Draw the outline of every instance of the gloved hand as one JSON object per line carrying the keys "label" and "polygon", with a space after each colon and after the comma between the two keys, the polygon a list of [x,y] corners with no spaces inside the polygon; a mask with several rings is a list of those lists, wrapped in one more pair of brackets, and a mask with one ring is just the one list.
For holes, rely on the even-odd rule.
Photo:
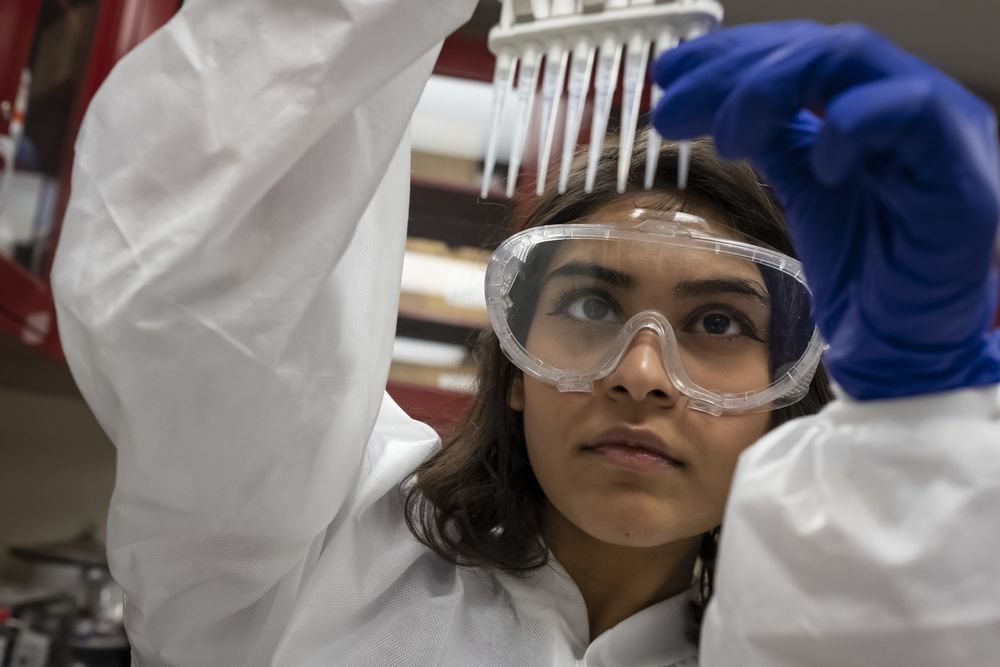
{"label": "gloved hand", "polygon": [[995,115],[990,108],[951,79],[864,27],[847,25],[831,27],[800,21],[722,29],[666,53],[654,65],[654,80],[666,90],[652,117],[662,135],[676,139],[712,134],[722,156],[750,159],[785,205],[793,239],[814,294],[814,316],[831,348],[825,360],[834,378],[849,395],[861,399],[897,397],[1000,382],[1000,332],[990,332],[996,301],[996,272],[990,260],[1000,214],[1000,162]]}

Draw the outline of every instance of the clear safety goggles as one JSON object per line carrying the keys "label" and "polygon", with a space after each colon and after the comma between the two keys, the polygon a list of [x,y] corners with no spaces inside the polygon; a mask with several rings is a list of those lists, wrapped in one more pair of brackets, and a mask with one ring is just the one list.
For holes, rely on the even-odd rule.
{"label": "clear safety goggles", "polygon": [[779,252],[713,232],[705,220],[692,214],[636,209],[622,222],[602,222],[600,216],[575,223],[532,228],[510,237],[494,253],[486,271],[486,300],[491,322],[505,354],[520,370],[563,391],[592,392],[594,382],[613,374],[640,336],[654,335],[666,375],[677,390],[687,398],[687,407],[715,415],[767,411],[793,404],[805,395],[825,347],[811,317],[811,297],[800,262]]}

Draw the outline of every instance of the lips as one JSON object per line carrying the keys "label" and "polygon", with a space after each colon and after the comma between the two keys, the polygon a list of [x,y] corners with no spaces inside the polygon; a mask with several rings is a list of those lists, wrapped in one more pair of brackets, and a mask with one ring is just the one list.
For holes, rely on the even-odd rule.
{"label": "lips", "polygon": [[646,460],[648,464],[661,459],[663,463],[678,467],[683,467],[687,464],[674,449],[655,433],[649,430],[619,427],[605,432],[582,447],[586,451],[607,454],[637,461]]}

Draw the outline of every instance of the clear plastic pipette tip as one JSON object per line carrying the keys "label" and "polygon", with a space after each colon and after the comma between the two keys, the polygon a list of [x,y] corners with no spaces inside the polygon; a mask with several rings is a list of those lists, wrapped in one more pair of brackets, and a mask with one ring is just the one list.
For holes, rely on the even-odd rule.
{"label": "clear plastic pipette tip", "polygon": [[[691,147],[690,141],[680,141],[678,147],[678,158],[677,185],[678,189],[682,190],[686,189],[688,182]],[[686,40],[691,40],[700,36],[705,33],[705,29],[699,26],[688,33],[685,37]]]}
{"label": "clear plastic pipette tip", "polygon": [[545,185],[554,137],[562,90],[565,78],[568,54],[564,48],[554,47],[547,52],[543,85],[543,103],[540,133],[540,148],[538,161],[536,194],[540,196],[544,193]]}
{"label": "clear plastic pipette tip", "polygon": [[509,167],[506,194],[508,198],[513,197],[523,156],[534,103],[537,85],[540,55],[530,47],[521,57],[517,88],[518,110]]}
{"label": "clear plastic pipette tip", "polygon": [[485,160],[481,191],[481,198],[488,197],[496,161],[497,150],[501,134],[507,100],[512,86],[516,60],[512,55],[504,53],[497,56],[493,84],[493,102],[490,129]]}
{"label": "clear plastic pipette tip", "polygon": [[649,42],[636,34],[629,41],[625,63],[622,120],[620,136],[617,189],[619,193],[624,193],[630,169],[641,101],[643,91],[649,51]]}
{"label": "clear plastic pipette tip", "polygon": [[602,153],[612,102],[617,84],[618,73],[621,59],[622,45],[611,39],[606,39],[600,48],[595,84],[595,99],[590,149],[589,148],[585,187],[587,194],[593,190],[597,169]]}
{"label": "clear plastic pipette tip", "polygon": [[[652,189],[655,179],[662,142],[661,137],[651,123],[647,131],[647,140],[644,183],[644,188],[648,190]],[[651,90],[651,109],[655,109],[658,102],[662,95],[657,87],[653,86]]]}
{"label": "clear plastic pipette tip", "polygon": [[[647,132],[647,144],[646,167],[644,183],[645,190],[652,189],[654,182],[662,143],[662,139],[651,122]],[[655,48],[655,56],[657,57],[678,44],[677,38],[671,33],[665,33],[657,40]],[[654,110],[662,96],[662,90],[654,84],[651,88],[650,110]]]}
{"label": "clear plastic pipette tip", "polygon": [[678,149],[678,164],[677,185],[678,189],[683,190],[687,188],[691,145],[690,141],[680,141]]}
{"label": "clear plastic pipette tip", "polygon": [[569,74],[567,107],[558,192],[562,195],[566,192],[571,165],[578,139],[588,90],[590,86],[591,76],[596,49],[587,42],[580,42],[573,50]]}

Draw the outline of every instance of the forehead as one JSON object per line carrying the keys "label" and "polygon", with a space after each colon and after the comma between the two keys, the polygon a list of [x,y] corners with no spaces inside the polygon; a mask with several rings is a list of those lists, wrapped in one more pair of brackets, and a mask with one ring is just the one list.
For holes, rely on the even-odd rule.
{"label": "forehead", "polygon": [[698,216],[706,222],[710,231],[714,234],[728,238],[737,238],[732,229],[726,222],[724,214],[714,206],[686,200],[679,195],[675,196],[668,193],[638,193],[624,196],[599,207],[584,217],[598,219],[609,224],[631,227],[635,225],[635,219],[631,216],[635,210],[643,210],[667,215],[674,212],[681,212]]}
{"label": "forehead", "polygon": [[[641,284],[648,279],[660,284],[665,281],[676,282],[681,280],[700,279],[723,276],[758,281],[762,280],[759,268],[752,262],[740,257],[679,245],[629,240],[571,240],[561,242],[554,252],[549,267],[551,271],[572,262],[588,262],[627,273]],[[634,209],[617,207],[600,210],[586,221],[631,229],[637,225],[636,219],[632,217]],[[712,233],[735,240],[735,236],[727,225],[722,223],[708,211],[685,207],[687,211],[703,217]]]}

